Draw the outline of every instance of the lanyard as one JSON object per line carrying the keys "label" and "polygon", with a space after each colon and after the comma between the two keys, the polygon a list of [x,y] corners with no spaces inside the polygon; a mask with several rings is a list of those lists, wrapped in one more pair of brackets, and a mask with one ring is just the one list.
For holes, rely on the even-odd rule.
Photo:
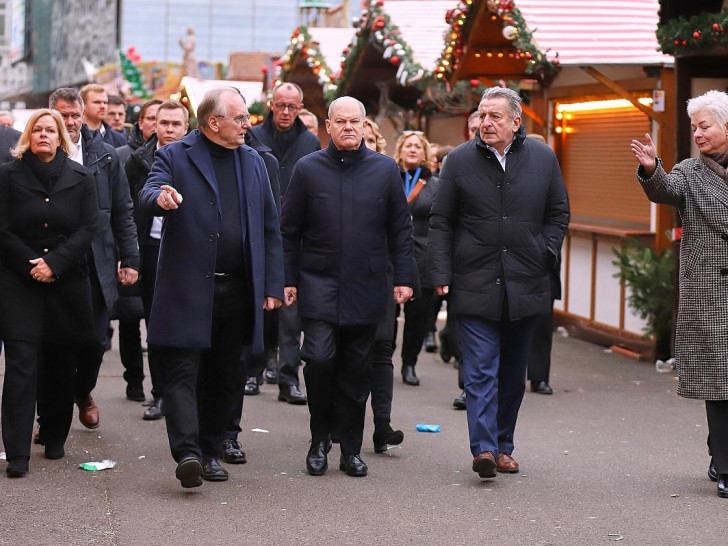
{"label": "lanyard", "polygon": [[409,173],[409,171],[405,171],[405,191],[406,197],[410,197],[409,196],[414,188],[420,177],[421,167],[418,167],[412,176]]}

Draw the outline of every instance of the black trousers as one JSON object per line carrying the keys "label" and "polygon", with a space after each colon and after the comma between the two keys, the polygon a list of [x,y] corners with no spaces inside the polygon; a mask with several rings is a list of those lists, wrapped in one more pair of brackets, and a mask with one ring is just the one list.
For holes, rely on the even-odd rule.
{"label": "black trousers", "polygon": [[98,376],[105,351],[109,333],[109,316],[101,287],[98,280],[98,276],[93,265],[93,260],[89,260],[90,264],[89,276],[91,285],[92,307],[94,323],[94,330],[92,339],[82,345],[78,355],[78,361],[76,367],[75,390],[75,397],[84,398],[91,394],[97,384]]}
{"label": "black trousers", "polygon": [[123,374],[124,379],[128,385],[136,385],[141,386],[144,380],[143,361],[143,355],[141,341],[141,337],[140,320],[129,320],[119,319],[119,342],[120,358],[125,370]]}
{"label": "black trousers", "polygon": [[1,415],[3,443],[9,460],[15,457],[29,457],[33,430],[33,422],[36,411],[36,398],[43,396],[45,411],[41,423],[42,441],[50,448],[62,447],[65,443],[70,429],[73,413],[73,399],[75,362],[79,345],[65,345],[47,344],[25,341],[5,340],[5,373],[3,386]]}
{"label": "black trousers", "polygon": [[310,416],[310,427],[313,443],[322,442],[332,432],[338,431],[342,454],[346,456],[359,454],[361,450],[365,418],[366,402],[370,392],[371,361],[376,329],[376,325],[341,326],[319,320],[302,319],[304,342],[300,353],[305,363],[304,371]]}
{"label": "black trousers", "polygon": [[420,297],[407,301],[404,305],[404,312],[405,318],[403,334],[401,357],[402,364],[414,366],[417,362],[417,358],[422,348],[425,336],[430,326],[429,320],[434,292],[433,288],[422,288]]}
{"label": "black trousers", "polygon": [[[141,288],[147,326],[152,304],[156,279],[160,240],[149,237],[146,242],[144,257],[141,274]],[[152,386],[152,396],[155,398],[164,398],[165,371],[161,361],[160,352],[160,347],[153,344],[147,343],[147,357]]]}
{"label": "black trousers", "polygon": [[289,307],[283,306],[279,308],[278,313],[279,320],[278,331],[279,363],[279,374],[278,381],[281,388],[287,387],[292,385],[299,386],[299,369],[301,361],[301,320],[298,315],[298,306],[295,304]]}
{"label": "black trousers", "polygon": [[708,442],[711,455],[717,471],[721,475],[728,474],[728,401],[706,401],[706,410],[709,435]]}
{"label": "black trousers", "polygon": [[528,358],[528,364],[527,379],[530,381],[542,381],[549,382],[551,359],[551,355],[553,340],[553,309],[549,312],[535,317],[533,338]]}
{"label": "black trousers", "polygon": [[244,280],[236,278],[216,278],[215,284],[211,341],[211,347],[206,349],[162,347],[160,351],[166,374],[165,393],[166,427],[172,455],[177,462],[189,455],[204,458],[220,458],[224,430],[228,422],[229,412],[239,379],[245,375],[244,364],[241,358],[243,344],[242,333],[246,324],[252,319],[244,314],[248,308]]}
{"label": "black trousers", "polygon": [[371,406],[375,422],[382,419],[390,422],[393,396],[393,364],[392,360],[393,352],[393,345],[391,340],[383,340],[377,339],[374,344],[372,357],[371,380]]}

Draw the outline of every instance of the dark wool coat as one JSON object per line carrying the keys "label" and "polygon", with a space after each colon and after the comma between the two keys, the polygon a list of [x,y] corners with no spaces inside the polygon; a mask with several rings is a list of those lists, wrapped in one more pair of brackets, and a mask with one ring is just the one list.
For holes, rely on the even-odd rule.
{"label": "dark wool coat", "polygon": [[139,270],[139,255],[136,229],[133,217],[133,205],[125,172],[114,149],[102,141],[99,131],[90,131],[84,124],[81,131],[83,158],[83,164],[95,178],[99,212],[99,223],[92,245],[94,263],[107,308],[111,311],[118,296],[117,285],[117,262],[121,260],[121,266]]}
{"label": "dark wool coat", "polygon": [[652,177],[644,179],[642,169],[638,169],[638,179],[650,201],[672,205],[677,208],[682,220],[682,238],[680,242],[679,281],[679,298],[675,345],[676,366],[679,374],[677,392],[682,397],[705,400],[728,400],[728,184],[698,158],[691,158],[676,164],[669,174],[665,172],[660,161]]}
{"label": "dark wool coat", "polygon": [[292,145],[287,148],[284,155],[280,157],[275,153],[274,138],[275,128],[272,111],[263,123],[251,129],[253,137],[269,148],[276,157],[279,163],[280,184],[281,196],[285,194],[296,162],[303,157],[321,148],[318,138],[310,132],[298,117],[290,130],[296,135]]}
{"label": "dark wool coat", "polygon": [[[491,320],[504,318],[517,319],[548,312],[552,307],[549,273],[559,254],[569,221],[569,208],[566,190],[555,154],[546,144],[525,137],[525,132],[522,128],[517,134],[507,155],[505,173],[497,158],[478,137],[459,146],[450,153],[440,174],[439,187],[432,206],[428,246],[428,266],[433,286],[450,286],[448,306],[457,314],[476,316]],[[506,294],[510,317],[502,317],[503,299]]]}
{"label": "dark wool coat", "polygon": [[[211,347],[211,336],[215,269],[220,208],[218,187],[210,154],[200,132],[196,129],[180,141],[171,143],[157,151],[148,180],[139,194],[139,205],[154,216],[164,216],[157,275],[148,333],[148,343],[176,347],[205,348]],[[263,306],[265,297],[283,298],[283,259],[278,215],[263,161],[251,147],[243,145],[235,151],[242,171],[241,214],[243,225],[244,256],[249,293],[253,302],[251,313],[253,331],[250,349],[254,355],[263,352]],[[162,185],[172,185],[184,198],[177,210],[164,211],[156,203]]]}
{"label": "dark wool coat", "polygon": [[[397,164],[387,156],[368,150],[363,143],[357,151],[340,152],[331,141],[327,149],[310,154],[297,163],[287,191],[284,195],[281,229],[284,241],[286,276],[286,286],[297,286],[299,316],[341,325],[378,324],[386,318],[387,306],[393,306],[393,286],[414,286],[413,236],[411,219]],[[387,282],[387,249],[393,265],[393,285]]]}
{"label": "dark wool coat", "polygon": [[104,134],[102,136],[102,140],[114,148],[122,147],[127,143],[127,137],[122,133],[116,131],[112,129],[110,125],[106,122],[102,122],[104,126],[105,130]]}
{"label": "dark wool coat", "polygon": [[[86,340],[92,332],[91,294],[86,259],[97,226],[98,214],[96,191],[94,180],[82,166],[67,158],[59,179],[47,190],[23,161],[17,159],[0,166],[0,338],[37,342],[71,343]],[[57,278],[53,283],[41,283],[30,277],[30,271],[34,266],[28,261],[42,256]]]}

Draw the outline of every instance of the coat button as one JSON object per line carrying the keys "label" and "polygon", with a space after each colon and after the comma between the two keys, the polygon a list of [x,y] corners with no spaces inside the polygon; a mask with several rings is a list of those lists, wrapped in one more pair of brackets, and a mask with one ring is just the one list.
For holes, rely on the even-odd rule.
{"label": "coat button", "polygon": [[725,234],[721,234],[721,239],[724,241],[728,241],[728,235],[724,233]]}
{"label": "coat button", "polygon": [[500,278],[496,278],[496,281],[495,281],[497,285],[500,285],[501,284],[501,280]]}
{"label": "coat button", "polygon": [[212,273],[210,272],[206,272],[205,276],[206,278],[210,278],[212,277]]}
{"label": "coat button", "polygon": [[503,215],[502,218],[502,219],[506,220],[508,217],[507,215]]}
{"label": "coat button", "polygon": [[44,247],[43,252],[47,254],[49,251],[49,249],[48,248],[45,248]]}
{"label": "coat button", "polygon": [[722,268],[720,271],[721,276],[728,276],[728,268]]}
{"label": "coat button", "polygon": [[500,189],[501,188],[501,184],[497,184],[496,187],[498,189]]}
{"label": "coat button", "polygon": [[215,200],[210,200],[210,204],[213,205],[215,205]]}
{"label": "coat button", "polygon": [[507,252],[507,247],[503,247],[502,250],[503,252]]}
{"label": "coat button", "polygon": [[211,243],[212,242],[215,240],[215,236],[213,235],[209,235],[208,239]]}
{"label": "coat button", "polygon": [[47,196],[44,200],[46,203],[50,202],[50,200]]}
{"label": "coat button", "polygon": [[44,229],[45,228],[48,228],[49,226],[47,222],[43,224]]}

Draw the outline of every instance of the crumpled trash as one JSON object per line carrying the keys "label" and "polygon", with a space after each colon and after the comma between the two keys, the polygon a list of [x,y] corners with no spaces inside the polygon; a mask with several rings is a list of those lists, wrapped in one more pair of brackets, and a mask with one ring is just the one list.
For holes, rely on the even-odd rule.
{"label": "crumpled trash", "polygon": [[416,426],[416,430],[420,432],[424,432],[437,433],[441,431],[441,429],[440,425],[434,424],[417,424]]}
{"label": "crumpled trash", "polygon": [[0,460],[5,460],[6,458],[6,453],[4,452],[0,452]]}
{"label": "crumpled trash", "polygon": [[658,360],[655,363],[655,368],[658,373],[668,373],[673,371],[675,367],[675,358],[671,358],[666,361]]}
{"label": "crumpled trash", "polygon": [[251,429],[251,432],[264,433],[269,433],[269,430],[264,429],[260,428],[255,428]]}
{"label": "crumpled trash", "polygon": [[98,471],[112,468],[116,466],[116,462],[108,459],[104,459],[106,460],[89,462],[79,464],[80,468],[87,471]]}

